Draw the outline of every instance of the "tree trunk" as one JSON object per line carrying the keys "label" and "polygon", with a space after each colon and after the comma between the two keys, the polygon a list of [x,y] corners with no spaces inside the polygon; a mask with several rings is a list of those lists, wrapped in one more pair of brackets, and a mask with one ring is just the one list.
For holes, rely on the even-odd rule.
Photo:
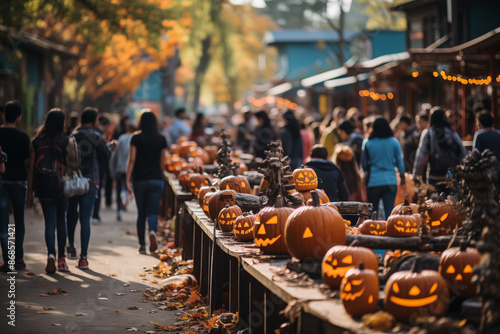
{"label": "tree trunk", "polygon": [[179,50],[177,49],[174,55],[168,59],[168,63],[167,66],[161,68],[160,71],[162,80],[161,101],[162,116],[174,117],[175,101],[175,84],[176,86],[175,78],[176,70],[179,65]]}
{"label": "tree trunk", "polygon": [[200,96],[201,85],[203,82],[204,76],[208,67],[210,60],[210,56],[209,52],[211,44],[211,36],[207,36],[202,42],[202,54],[200,58],[199,63],[196,69],[195,75],[194,86],[193,98],[191,106],[191,112],[197,112]]}

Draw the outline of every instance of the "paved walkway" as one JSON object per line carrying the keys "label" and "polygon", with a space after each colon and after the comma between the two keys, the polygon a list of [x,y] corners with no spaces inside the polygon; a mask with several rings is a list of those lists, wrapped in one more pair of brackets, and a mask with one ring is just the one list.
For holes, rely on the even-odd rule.
{"label": "paved walkway", "polygon": [[[154,329],[150,321],[164,325],[172,325],[175,321],[175,311],[160,311],[150,302],[145,303],[140,301],[145,299],[140,290],[159,286],[151,282],[156,279],[144,269],[159,263],[158,259],[149,255],[141,255],[137,253],[138,242],[135,233],[135,220],[136,214],[134,202],[130,204],[122,222],[116,221],[116,210],[103,208],[101,213],[102,225],[91,225],[91,237],[88,257],[90,269],[85,271],[76,268],[76,260],[67,260],[70,272],[57,272],[51,275],[45,274],[46,249],[44,239],[44,225],[43,218],[32,211],[28,211],[26,219],[25,258],[27,269],[17,273],[15,281],[15,298],[8,297],[9,283],[6,274],[0,273],[0,333],[121,333],[134,332],[143,333]],[[7,309],[11,300],[15,300],[15,327],[8,325]],[[56,289],[63,290],[62,294],[43,296]],[[75,238],[79,252],[79,224]]]}

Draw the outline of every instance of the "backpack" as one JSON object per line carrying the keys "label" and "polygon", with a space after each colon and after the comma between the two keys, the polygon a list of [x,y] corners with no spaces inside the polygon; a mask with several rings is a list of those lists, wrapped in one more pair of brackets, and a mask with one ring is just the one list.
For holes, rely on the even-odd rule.
{"label": "backpack", "polygon": [[63,163],[64,154],[60,147],[53,141],[40,140],[40,144],[35,150],[34,188],[36,197],[43,199],[54,199],[62,196],[62,178],[64,170]]}
{"label": "backpack", "polygon": [[457,145],[454,143],[450,146],[445,143],[441,144],[438,141],[430,130],[430,146],[429,161],[431,169],[432,175],[446,175],[449,169],[454,167],[460,162]]}

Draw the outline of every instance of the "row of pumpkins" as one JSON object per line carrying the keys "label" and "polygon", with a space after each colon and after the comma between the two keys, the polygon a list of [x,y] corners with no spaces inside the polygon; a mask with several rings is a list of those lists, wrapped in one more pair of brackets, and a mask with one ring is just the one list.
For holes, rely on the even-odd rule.
{"label": "row of pumpkins", "polygon": [[[219,228],[226,232],[233,232],[236,238],[243,241],[254,241],[264,254],[280,255],[290,254],[300,260],[315,258],[322,261],[322,278],[331,288],[340,289],[341,299],[347,312],[355,317],[377,310],[379,293],[378,262],[372,250],[364,247],[345,246],[346,234],[349,229],[335,205],[323,198],[314,190],[317,186],[317,177],[312,169],[302,168],[294,171],[293,180],[300,194],[307,193],[311,197],[304,206],[295,209],[282,206],[282,199],[277,200],[276,207],[265,207],[256,214],[245,213],[235,204],[237,192],[250,193],[250,185],[244,176],[233,175],[222,179],[218,190],[210,185],[210,179],[201,170],[183,181],[183,185],[198,195],[199,204],[205,213],[212,221],[217,220]],[[480,256],[476,249],[463,247],[451,248],[441,254],[439,272],[428,270],[420,270],[418,265],[411,271],[398,272],[392,275],[386,284],[384,304],[385,310],[401,321],[407,321],[416,316],[423,315],[444,316],[448,310],[450,294],[457,298],[468,298],[476,294],[472,279],[473,267],[480,262]],[[356,231],[351,228],[349,232],[379,236],[407,237],[417,235],[421,220],[417,205],[406,202],[396,207],[387,221],[367,220]],[[430,228],[440,234],[449,232],[461,222],[455,203],[448,200],[438,200],[429,204],[432,213],[427,222]]]}

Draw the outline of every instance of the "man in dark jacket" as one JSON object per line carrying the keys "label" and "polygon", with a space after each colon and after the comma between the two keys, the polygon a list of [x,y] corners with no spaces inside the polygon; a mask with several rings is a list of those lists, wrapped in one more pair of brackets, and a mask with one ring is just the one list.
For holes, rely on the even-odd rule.
{"label": "man in dark jacket", "polygon": [[331,161],[327,159],[328,153],[326,147],[319,145],[315,145],[313,148],[310,156],[311,160],[305,165],[310,168],[311,168],[316,172],[318,179],[318,188],[324,190],[328,196],[331,202],[347,201],[349,196],[348,190],[341,172],[337,166]]}

